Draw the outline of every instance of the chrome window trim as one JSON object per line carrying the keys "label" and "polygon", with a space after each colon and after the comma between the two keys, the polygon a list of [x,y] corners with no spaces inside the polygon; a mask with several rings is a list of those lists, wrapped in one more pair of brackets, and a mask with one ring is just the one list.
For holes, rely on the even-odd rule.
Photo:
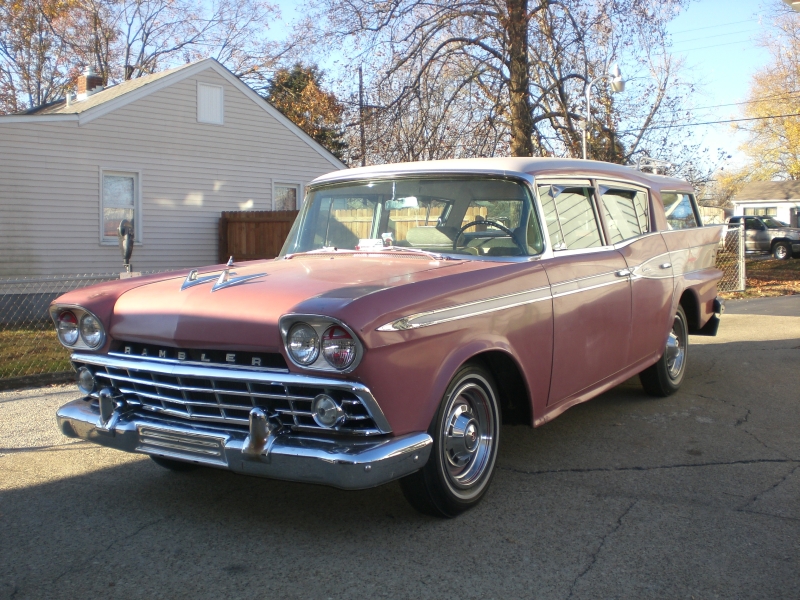
{"label": "chrome window trim", "polygon": [[72,357],[72,362],[121,369],[144,370],[170,376],[204,379],[220,379],[267,384],[277,384],[338,389],[350,392],[361,400],[381,433],[391,433],[392,429],[369,388],[358,382],[289,373],[264,373],[241,369],[229,369],[206,365],[202,367],[183,364],[166,364],[152,360],[138,361],[117,358],[116,356],[74,353]]}
{"label": "chrome window trim", "polygon": [[[530,202],[537,214],[539,220],[540,230],[545,236],[545,245],[542,253],[519,256],[482,256],[455,254],[444,251],[439,252],[445,259],[466,260],[482,260],[492,262],[524,262],[545,258],[549,245],[549,239],[546,235],[546,226],[543,221],[543,214],[539,205],[537,194],[535,190],[534,177],[527,173],[502,170],[485,169],[472,171],[457,171],[435,170],[420,172],[401,173],[383,172],[371,177],[366,177],[362,174],[350,177],[306,185],[306,195],[320,188],[335,186],[357,182],[367,182],[397,179],[415,179],[443,177],[455,177],[461,179],[467,179],[477,177],[489,177],[518,182],[528,193]],[[313,251],[289,253],[277,258],[286,259],[291,257],[299,258]],[[307,204],[304,198],[303,207]],[[302,208],[299,216],[303,216]]]}

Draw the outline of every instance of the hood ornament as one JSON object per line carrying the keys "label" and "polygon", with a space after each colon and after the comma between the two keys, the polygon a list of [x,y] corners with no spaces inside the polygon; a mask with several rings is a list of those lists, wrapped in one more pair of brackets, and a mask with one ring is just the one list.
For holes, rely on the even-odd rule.
{"label": "hood ornament", "polygon": [[191,270],[184,281],[181,287],[181,291],[191,287],[216,280],[211,290],[213,292],[258,278],[266,276],[268,273],[261,273],[236,277],[230,277],[237,275],[229,269],[234,266],[234,258],[231,256],[224,270],[218,275],[208,275],[200,277],[197,269]]}

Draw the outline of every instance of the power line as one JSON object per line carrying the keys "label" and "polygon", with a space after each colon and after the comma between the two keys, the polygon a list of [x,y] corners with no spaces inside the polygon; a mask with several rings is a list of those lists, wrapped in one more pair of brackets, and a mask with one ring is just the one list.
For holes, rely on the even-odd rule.
{"label": "power line", "polygon": [[710,29],[735,25],[748,22],[748,23],[753,21],[753,19],[747,19],[743,20],[734,22],[719,24],[687,29],[672,32],[673,34],[677,34],[690,32],[702,30]]}
{"label": "power line", "polygon": [[699,40],[705,40],[713,38],[735,35],[742,33],[754,32],[759,30],[759,28],[751,28],[737,31],[714,35],[697,37],[684,40],[675,41],[674,44],[682,44]]}
{"label": "power line", "polygon": [[782,94],[778,94],[770,96],[766,96],[755,100],[745,101],[725,104],[695,107],[691,110],[701,110],[713,108],[717,108],[731,106],[736,106],[761,102],[765,102],[773,99],[782,98],[792,99],[793,94],[800,94],[800,90],[796,91],[786,92]]}
{"label": "power line", "polygon": [[684,53],[691,52],[699,50],[740,44],[753,42],[749,39],[746,40],[741,40],[733,42],[711,45],[699,47],[682,50],[675,50],[676,53]]}
{"label": "power line", "polygon": [[[702,126],[705,125],[730,123],[737,122],[752,121],[792,117],[800,116],[800,113],[789,113],[791,114],[773,115],[761,117],[746,118],[722,120],[711,121],[692,123],[665,125],[649,127],[647,128],[651,130],[656,129],[664,129],[684,127]],[[619,133],[633,133],[639,130],[627,130],[618,132]]]}

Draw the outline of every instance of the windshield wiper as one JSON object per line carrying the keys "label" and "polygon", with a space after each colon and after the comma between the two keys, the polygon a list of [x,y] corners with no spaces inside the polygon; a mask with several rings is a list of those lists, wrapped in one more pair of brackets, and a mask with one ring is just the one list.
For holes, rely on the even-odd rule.
{"label": "windshield wiper", "polygon": [[428,256],[436,260],[454,260],[451,257],[436,253],[416,248],[412,248],[399,246],[387,246],[379,249],[379,251],[387,252],[405,252],[424,255]]}
{"label": "windshield wiper", "polygon": [[420,249],[396,246],[387,246],[385,247],[366,248],[361,250],[347,249],[340,249],[336,247],[326,247],[309,251],[292,253],[285,255],[285,259],[290,259],[296,256],[307,255],[337,253],[362,254],[372,254],[382,252],[401,252],[427,256],[435,260],[455,260],[448,256]]}

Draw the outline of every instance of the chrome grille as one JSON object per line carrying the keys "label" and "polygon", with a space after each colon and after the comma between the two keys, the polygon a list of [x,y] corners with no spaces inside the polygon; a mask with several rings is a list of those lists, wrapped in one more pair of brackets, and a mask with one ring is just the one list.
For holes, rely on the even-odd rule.
{"label": "chrome grille", "polygon": [[298,384],[289,376],[280,377],[269,373],[240,372],[221,375],[221,369],[192,368],[190,372],[171,372],[163,365],[150,363],[146,360],[128,361],[102,357],[93,357],[85,362],[76,355],[72,358],[76,366],[87,366],[92,370],[100,386],[109,384],[130,402],[138,404],[140,410],[189,421],[219,424],[247,432],[249,424],[249,412],[254,407],[261,407],[271,414],[276,414],[284,426],[300,431],[333,431],[318,426],[312,417],[311,406],[313,399],[320,393],[328,394],[339,403],[345,413],[345,421],[334,431],[356,435],[375,435],[387,432],[387,427],[381,430],[363,400],[343,382],[335,382],[336,386],[310,385],[311,378],[296,377]]}

